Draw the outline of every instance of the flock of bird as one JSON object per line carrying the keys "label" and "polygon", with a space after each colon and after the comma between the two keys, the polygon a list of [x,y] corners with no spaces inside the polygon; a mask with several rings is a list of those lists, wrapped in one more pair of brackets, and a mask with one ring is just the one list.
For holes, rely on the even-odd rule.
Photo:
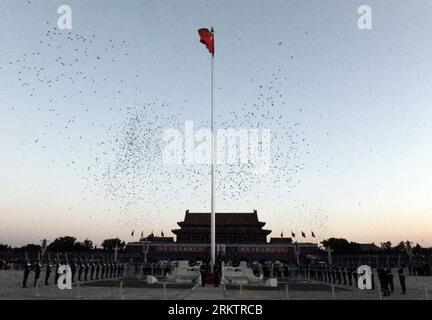
{"label": "flock of bird", "polygon": [[[162,162],[163,131],[168,128],[182,128],[185,119],[178,102],[160,97],[152,101],[138,85],[140,74],[125,76],[111,72],[129,56],[127,41],[101,40],[94,34],[86,35],[59,29],[46,21],[47,30],[33,49],[13,59],[0,59],[0,71],[13,72],[19,90],[32,104],[26,107],[10,106],[14,112],[32,112],[41,115],[40,132],[29,141],[21,141],[19,146],[24,147],[30,143],[40,146],[42,152],[49,152],[52,157],[51,164],[68,159],[64,165],[74,170],[82,177],[84,184],[83,195],[94,191],[116,205],[110,210],[116,210],[122,217],[121,221],[130,227],[145,220],[157,227],[167,213],[174,214],[195,205],[198,211],[209,211],[210,170],[208,165],[167,165]],[[304,158],[311,150],[300,121],[296,121],[296,114],[303,112],[301,106],[288,106],[283,93],[287,78],[281,68],[275,68],[270,81],[264,84],[258,79],[250,79],[256,93],[254,104],[245,103],[231,112],[217,115],[216,128],[238,128],[271,129],[271,160],[268,174],[256,174],[254,162],[216,165],[216,192],[219,208],[228,210],[232,206],[239,203],[252,209],[262,200],[284,203],[289,191],[297,187],[302,181],[302,173],[305,168]],[[322,229],[327,218],[318,205],[311,209],[309,205],[299,204],[299,210],[322,224],[316,230]],[[69,151],[49,150],[54,140]],[[195,127],[209,127],[209,121],[194,124]],[[284,114],[287,109],[292,110],[289,120]]]}

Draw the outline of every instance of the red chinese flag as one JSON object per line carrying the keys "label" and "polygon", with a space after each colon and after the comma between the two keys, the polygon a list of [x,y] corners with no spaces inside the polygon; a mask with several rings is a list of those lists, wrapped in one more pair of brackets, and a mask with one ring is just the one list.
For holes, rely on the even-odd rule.
{"label": "red chinese flag", "polygon": [[214,39],[213,28],[212,31],[211,31],[206,28],[203,28],[198,30],[198,33],[200,37],[200,42],[204,44],[211,54],[214,55]]}

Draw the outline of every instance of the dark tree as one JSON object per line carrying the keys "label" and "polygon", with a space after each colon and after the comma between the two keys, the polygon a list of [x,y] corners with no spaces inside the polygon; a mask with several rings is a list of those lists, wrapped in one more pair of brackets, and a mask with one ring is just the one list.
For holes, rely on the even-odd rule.
{"label": "dark tree", "polygon": [[358,243],[353,242],[349,242],[348,240],[341,238],[329,238],[331,239],[323,240],[322,244],[323,243],[324,247],[330,247],[336,255],[337,254],[351,254],[358,253],[361,251],[360,246]]}
{"label": "dark tree", "polygon": [[403,241],[401,241],[398,245],[394,247],[394,250],[397,252],[405,252],[406,250],[405,242]]}
{"label": "dark tree", "polygon": [[104,250],[112,251],[116,246],[117,245],[119,249],[123,249],[125,246],[126,245],[124,241],[122,241],[118,238],[113,238],[111,239],[107,239],[102,242],[102,246]]}
{"label": "dark tree", "polygon": [[0,244],[0,251],[6,251],[11,249],[12,248],[8,245],[4,244]]}
{"label": "dark tree", "polygon": [[413,249],[413,253],[416,254],[420,254],[424,253],[424,251],[422,247],[417,243],[415,247]]}
{"label": "dark tree", "polygon": [[75,251],[80,252],[88,252],[92,251],[93,247],[93,243],[91,240],[87,239],[82,242],[76,242],[75,245]]}
{"label": "dark tree", "polygon": [[25,251],[29,253],[33,253],[37,254],[41,250],[41,246],[39,245],[32,244],[28,244],[26,245],[21,247],[20,249],[21,251]]}
{"label": "dark tree", "polygon": [[67,236],[63,237],[60,237],[55,239],[53,242],[48,245],[48,251],[53,252],[75,252],[77,248],[76,245],[76,238],[71,236]]}
{"label": "dark tree", "polygon": [[392,247],[392,243],[389,241],[385,241],[387,242],[382,242],[381,244],[381,248],[385,250],[386,251],[391,251]]}

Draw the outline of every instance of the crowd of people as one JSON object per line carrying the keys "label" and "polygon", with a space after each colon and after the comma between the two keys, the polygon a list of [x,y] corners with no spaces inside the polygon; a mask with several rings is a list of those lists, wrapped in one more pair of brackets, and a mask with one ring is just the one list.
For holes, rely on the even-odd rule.
{"label": "crowd of people", "polygon": [[[353,287],[358,287],[359,276],[358,269],[359,266],[353,265],[342,266],[340,265],[323,265],[319,266],[301,266],[299,272],[306,278],[317,281],[322,282]],[[386,266],[380,266],[371,268],[371,280],[372,290],[378,289],[382,291],[383,296],[388,296],[392,294],[395,288],[394,283],[394,276],[393,269],[388,265]],[[397,270],[398,277],[401,289],[401,294],[406,294],[406,287],[405,266],[400,266]],[[376,286],[376,282],[378,279],[379,287]]]}
{"label": "crowd of people", "polygon": [[33,286],[37,287],[41,274],[44,278],[44,283],[46,286],[50,285],[50,280],[54,280],[53,284],[57,284],[60,275],[59,271],[60,265],[65,265],[70,268],[72,284],[76,281],[82,282],[103,279],[109,279],[121,277],[124,275],[126,264],[122,262],[111,259],[90,259],[92,260],[75,259],[71,262],[67,260],[54,259],[54,262],[38,260],[35,261],[27,260],[24,266],[24,273],[22,285],[23,288],[27,288],[27,283],[33,272]]}

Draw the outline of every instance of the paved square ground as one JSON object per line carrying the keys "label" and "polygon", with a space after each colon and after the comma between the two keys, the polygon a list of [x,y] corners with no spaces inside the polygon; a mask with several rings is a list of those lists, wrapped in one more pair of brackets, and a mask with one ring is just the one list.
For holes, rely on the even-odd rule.
{"label": "paved square ground", "polygon": [[[257,290],[252,288],[242,287],[226,287],[222,286],[218,288],[195,286],[169,286],[165,288],[160,284],[155,287],[150,287],[144,283],[137,285],[124,281],[124,287],[120,290],[120,280],[110,280],[103,283],[83,283],[78,289],[75,285],[72,290],[59,290],[55,285],[44,286],[42,273],[38,288],[33,288],[33,273],[29,276],[28,288],[21,288],[23,271],[0,270],[0,299],[38,299],[42,300],[49,299],[85,299],[90,300],[111,299],[180,300],[194,300],[198,299],[219,300],[227,299],[234,300],[244,299],[259,300],[282,300],[286,299],[295,300],[345,300],[349,299],[362,300],[376,300],[380,298],[377,290],[360,290],[352,287],[336,286],[335,294],[327,284],[320,284],[303,287],[299,286],[289,286],[287,291],[284,284],[276,289]],[[382,299],[410,300],[417,299],[432,299],[432,277],[407,277],[407,285],[408,291],[406,295],[400,295],[399,279],[395,278],[395,292],[390,296]]]}

